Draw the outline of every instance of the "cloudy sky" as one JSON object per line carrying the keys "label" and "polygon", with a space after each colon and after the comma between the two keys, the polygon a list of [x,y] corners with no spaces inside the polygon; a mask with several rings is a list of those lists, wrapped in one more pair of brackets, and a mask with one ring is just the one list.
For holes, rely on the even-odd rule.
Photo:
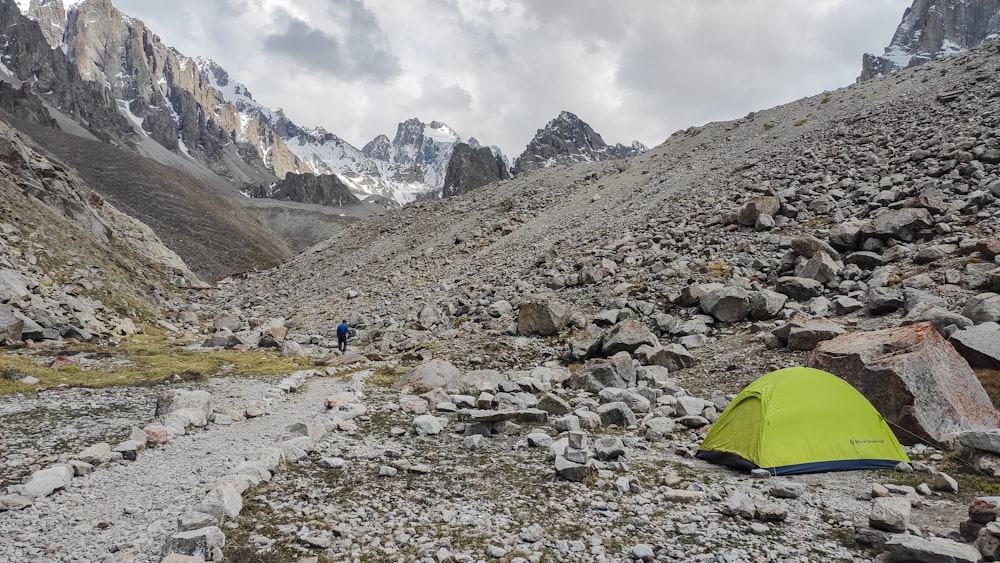
{"label": "cloudy sky", "polygon": [[121,11],[143,20],[163,41],[186,55],[213,58],[249,89],[259,103],[283,109],[299,125],[324,127],[360,148],[380,132],[392,137],[399,122],[411,117],[446,122],[461,135],[497,145],[512,157],[520,153],[536,131],[564,110],[573,111],[611,143],[638,140],[649,146],[658,145],[677,129],[731,118],[851,84],[860,72],[862,52],[882,52],[911,0],[171,0],[112,0]]}

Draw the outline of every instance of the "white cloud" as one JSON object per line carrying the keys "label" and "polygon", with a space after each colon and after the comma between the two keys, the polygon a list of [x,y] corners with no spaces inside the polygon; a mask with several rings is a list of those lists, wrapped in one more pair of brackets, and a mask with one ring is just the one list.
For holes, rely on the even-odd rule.
{"label": "white cloud", "polygon": [[215,58],[263,104],[283,107],[290,118],[304,126],[322,126],[360,147],[380,132],[392,136],[397,123],[411,117],[446,122],[465,137],[474,136],[516,157],[538,129],[564,109],[576,113],[610,142],[658,144],[675,130],[714,120],[728,119],[852,83],[860,71],[862,52],[880,52],[889,40],[909,0],[634,0],[619,2],[600,0],[328,0],[184,0],[168,3],[139,0],[113,0],[122,11],[144,20],[166,43],[189,55]]}

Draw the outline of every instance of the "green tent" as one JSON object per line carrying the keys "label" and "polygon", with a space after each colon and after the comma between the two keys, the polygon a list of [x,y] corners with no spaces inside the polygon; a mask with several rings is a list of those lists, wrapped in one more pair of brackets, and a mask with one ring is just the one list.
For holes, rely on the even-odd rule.
{"label": "green tent", "polygon": [[701,445],[697,457],[711,462],[748,470],[763,468],[776,475],[857,469],[890,468],[909,459],[883,418],[862,394],[841,378],[823,371],[804,367],[791,367],[766,374],[745,387],[719,417]]}

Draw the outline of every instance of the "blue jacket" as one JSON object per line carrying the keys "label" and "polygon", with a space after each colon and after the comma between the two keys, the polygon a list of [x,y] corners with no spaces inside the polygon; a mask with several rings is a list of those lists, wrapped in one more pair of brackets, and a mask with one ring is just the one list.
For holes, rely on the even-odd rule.
{"label": "blue jacket", "polygon": [[336,332],[337,332],[338,337],[347,337],[349,329],[347,323],[341,323],[337,328]]}

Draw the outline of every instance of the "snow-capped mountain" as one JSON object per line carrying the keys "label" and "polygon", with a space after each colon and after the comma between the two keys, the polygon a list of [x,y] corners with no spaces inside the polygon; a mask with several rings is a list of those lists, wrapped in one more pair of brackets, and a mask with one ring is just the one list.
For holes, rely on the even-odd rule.
{"label": "snow-capped mountain", "polygon": [[[124,117],[119,123],[108,117],[85,124],[97,136],[151,155],[157,151],[141,150],[144,143],[153,142],[173,152],[189,157],[239,184],[272,183],[290,173],[333,174],[359,196],[375,195],[403,204],[420,197],[439,194],[453,147],[461,138],[443,123],[433,122],[428,126],[414,119],[401,123],[394,142],[384,138],[385,150],[366,153],[325,129],[296,126],[282,111],[257,102],[246,86],[232,79],[222,67],[210,59],[188,57],[167,46],[141,21],[120,13],[109,0],[16,0],[17,9],[38,22],[48,46],[65,53],[69,68],[76,69],[83,80],[104,91],[108,110]],[[39,74],[39,61],[14,49],[11,75],[30,76]],[[42,71],[68,91],[72,89],[63,73]]]}
{"label": "snow-capped mountain", "polygon": [[534,138],[515,162],[514,171],[515,175],[528,171],[566,163],[621,159],[637,156],[648,149],[641,143],[634,140],[630,147],[621,144],[609,145],[585,122],[571,112],[563,111],[543,128],[538,130]]}
{"label": "snow-capped mountain", "polygon": [[863,54],[863,70],[858,80],[867,80],[878,76],[887,75],[894,70],[914,66],[980,45],[985,41],[1000,37],[1000,0],[915,0],[912,6],[905,11],[900,24],[883,55]]}

